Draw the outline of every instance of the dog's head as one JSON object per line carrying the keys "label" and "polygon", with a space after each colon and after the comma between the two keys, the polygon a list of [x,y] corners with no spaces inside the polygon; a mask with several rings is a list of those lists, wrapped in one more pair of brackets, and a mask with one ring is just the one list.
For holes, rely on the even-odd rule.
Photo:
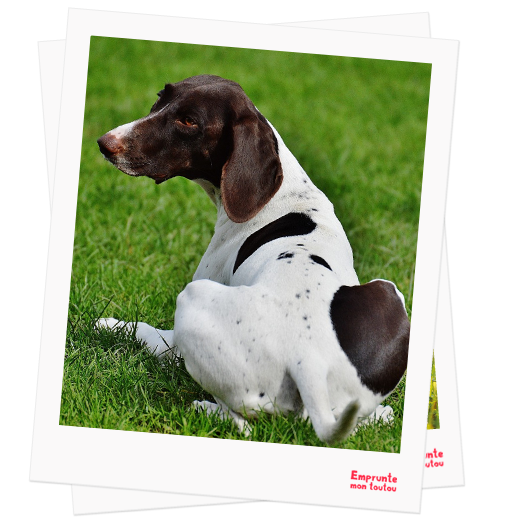
{"label": "dog's head", "polygon": [[268,122],[258,111],[237,82],[210,75],[200,75],[167,85],[158,93],[159,97],[146,117],[113,129],[98,139],[99,148],[107,160],[129,175],[150,177],[158,184],[176,176],[183,176],[189,179],[204,179],[220,189],[222,202],[229,218],[235,222],[244,222],[255,216],[274,195],[282,184],[282,170],[278,154],[277,140]]}

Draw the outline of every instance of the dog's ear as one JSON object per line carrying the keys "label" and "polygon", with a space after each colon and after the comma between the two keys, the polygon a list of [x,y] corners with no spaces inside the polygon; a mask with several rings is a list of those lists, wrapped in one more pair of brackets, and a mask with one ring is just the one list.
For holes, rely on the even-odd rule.
{"label": "dog's ear", "polygon": [[236,223],[246,222],[255,216],[269,201],[278,190],[282,182],[283,174],[278,152],[277,140],[270,126],[264,118],[258,112],[252,112],[238,120],[233,126],[233,140],[231,156],[223,166],[221,180],[221,193],[223,205],[229,218]]}

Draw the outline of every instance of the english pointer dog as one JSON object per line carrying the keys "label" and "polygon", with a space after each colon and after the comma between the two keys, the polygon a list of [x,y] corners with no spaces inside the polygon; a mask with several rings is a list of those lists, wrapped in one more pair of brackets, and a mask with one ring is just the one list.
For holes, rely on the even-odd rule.
{"label": "english pointer dog", "polygon": [[192,279],[178,297],[173,330],[159,330],[144,323],[126,323],[111,318],[98,320],[99,326],[117,329],[127,325],[152,353],[161,356],[169,350],[182,357],[191,376],[216,399],[217,404],[205,401],[196,404],[204,410],[233,418],[241,430],[260,410],[271,413],[294,412],[310,419],[319,439],[332,445],[346,438],[362,418],[391,418],[391,409],[379,405],[397,385],[406,369],[410,328],[403,297],[393,283],[379,279],[360,286],[354,267],[351,246],[329,200],[312,182],[271,124],[261,115],[238,83],[215,76],[201,74],[164,87],[148,116],[113,129],[97,140],[102,153],[115,167],[132,176],[147,176],[159,184],[176,176],[183,176],[201,185],[217,207],[217,220],[213,237]]}

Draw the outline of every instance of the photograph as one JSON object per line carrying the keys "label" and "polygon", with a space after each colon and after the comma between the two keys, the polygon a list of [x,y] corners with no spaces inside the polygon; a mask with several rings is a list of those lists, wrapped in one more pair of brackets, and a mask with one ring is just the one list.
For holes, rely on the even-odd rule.
{"label": "photograph", "polygon": [[[400,453],[413,292],[432,64],[426,63],[93,36],[90,43],[59,425],[391,453]],[[435,371],[433,367],[427,428],[439,428]]]}

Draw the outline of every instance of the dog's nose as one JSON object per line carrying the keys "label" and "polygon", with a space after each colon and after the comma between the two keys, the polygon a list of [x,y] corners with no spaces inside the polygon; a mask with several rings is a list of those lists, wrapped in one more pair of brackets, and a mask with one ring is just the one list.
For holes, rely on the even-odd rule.
{"label": "dog's nose", "polygon": [[110,132],[108,132],[97,140],[100,150],[105,157],[111,157],[124,151],[124,147],[121,140],[117,136]]}

